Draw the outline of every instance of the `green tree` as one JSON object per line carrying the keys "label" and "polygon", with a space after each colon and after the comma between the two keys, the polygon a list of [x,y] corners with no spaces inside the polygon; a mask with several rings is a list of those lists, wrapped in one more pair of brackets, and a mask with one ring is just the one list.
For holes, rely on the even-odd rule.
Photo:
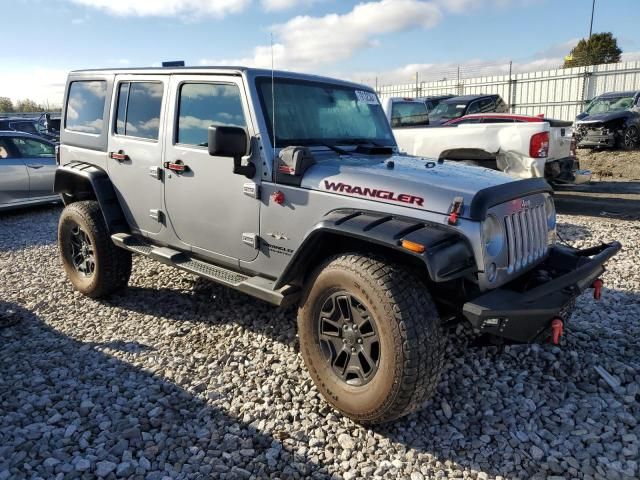
{"label": "green tree", "polygon": [[28,112],[26,113],[34,112],[38,112],[42,111],[42,107],[34,101],[30,99],[25,99],[17,102],[16,111],[21,112]]}
{"label": "green tree", "polygon": [[0,97],[0,113],[10,113],[14,112],[14,107],[13,103],[11,99],[7,97]]}
{"label": "green tree", "polygon": [[592,34],[590,39],[581,39],[565,59],[564,64],[564,68],[587,66],[601,64],[620,63],[622,50],[618,47],[617,40],[610,32]]}

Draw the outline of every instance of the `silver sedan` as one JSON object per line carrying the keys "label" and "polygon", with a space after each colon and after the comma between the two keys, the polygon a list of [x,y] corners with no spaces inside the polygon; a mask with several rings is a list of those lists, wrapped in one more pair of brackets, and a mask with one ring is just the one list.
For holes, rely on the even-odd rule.
{"label": "silver sedan", "polygon": [[0,210],[60,201],[60,196],[53,192],[54,178],[56,169],[55,150],[55,144],[31,134],[12,131],[0,131]]}

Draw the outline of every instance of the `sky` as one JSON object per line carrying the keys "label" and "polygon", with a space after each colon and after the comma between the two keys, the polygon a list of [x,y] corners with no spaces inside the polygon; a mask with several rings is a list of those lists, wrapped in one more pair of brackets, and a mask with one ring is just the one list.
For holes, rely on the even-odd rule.
{"label": "sky", "polygon": [[[515,71],[530,71],[557,68],[578,39],[588,36],[592,0],[170,0],[0,0],[3,46],[0,55],[0,96],[8,96],[14,100],[30,98],[56,106],[61,103],[66,74],[69,70],[91,68],[157,66],[164,60],[183,60],[190,66],[225,64],[271,67],[272,51],[275,68],[321,74],[372,84],[408,83],[414,81],[416,72],[422,78],[451,76],[459,64],[467,75],[503,73],[512,59]],[[596,0],[594,32],[611,31],[617,38],[625,60],[640,60],[640,0]]]}

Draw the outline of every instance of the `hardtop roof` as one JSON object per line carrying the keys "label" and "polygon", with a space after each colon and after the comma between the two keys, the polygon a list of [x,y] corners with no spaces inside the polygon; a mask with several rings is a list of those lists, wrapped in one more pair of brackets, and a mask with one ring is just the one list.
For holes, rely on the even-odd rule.
{"label": "hardtop roof", "polygon": [[339,84],[352,86],[352,87],[374,91],[371,87],[361,84],[345,80],[311,74],[280,70],[274,70],[240,66],[187,66],[183,67],[147,67],[90,69],[70,71],[69,76],[88,76],[97,74],[140,75],[167,75],[178,74],[211,75],[215,74],[226,75],[245,75],[251,77],[271,76],[272,74],[277,78],[287,78]]}

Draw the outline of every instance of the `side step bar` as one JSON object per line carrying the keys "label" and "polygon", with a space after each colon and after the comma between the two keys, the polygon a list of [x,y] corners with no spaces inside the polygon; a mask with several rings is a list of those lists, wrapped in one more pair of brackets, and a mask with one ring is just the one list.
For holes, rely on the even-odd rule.
{"label": "side step bar", "polygon": [[272,289],[275,281],[259,276],[251,277],[238,272],[214,265],[192,257],[187,253],[165,247],[159,247],[153,246],[132,235],[124,233],[116,233],[110,237],[116,246],[151,258],[167,265],[172,266],[250,295],[278,306],[286,306],[295,302],[299,295],[299,288],[290,285],[286,285],[277,290]]}

